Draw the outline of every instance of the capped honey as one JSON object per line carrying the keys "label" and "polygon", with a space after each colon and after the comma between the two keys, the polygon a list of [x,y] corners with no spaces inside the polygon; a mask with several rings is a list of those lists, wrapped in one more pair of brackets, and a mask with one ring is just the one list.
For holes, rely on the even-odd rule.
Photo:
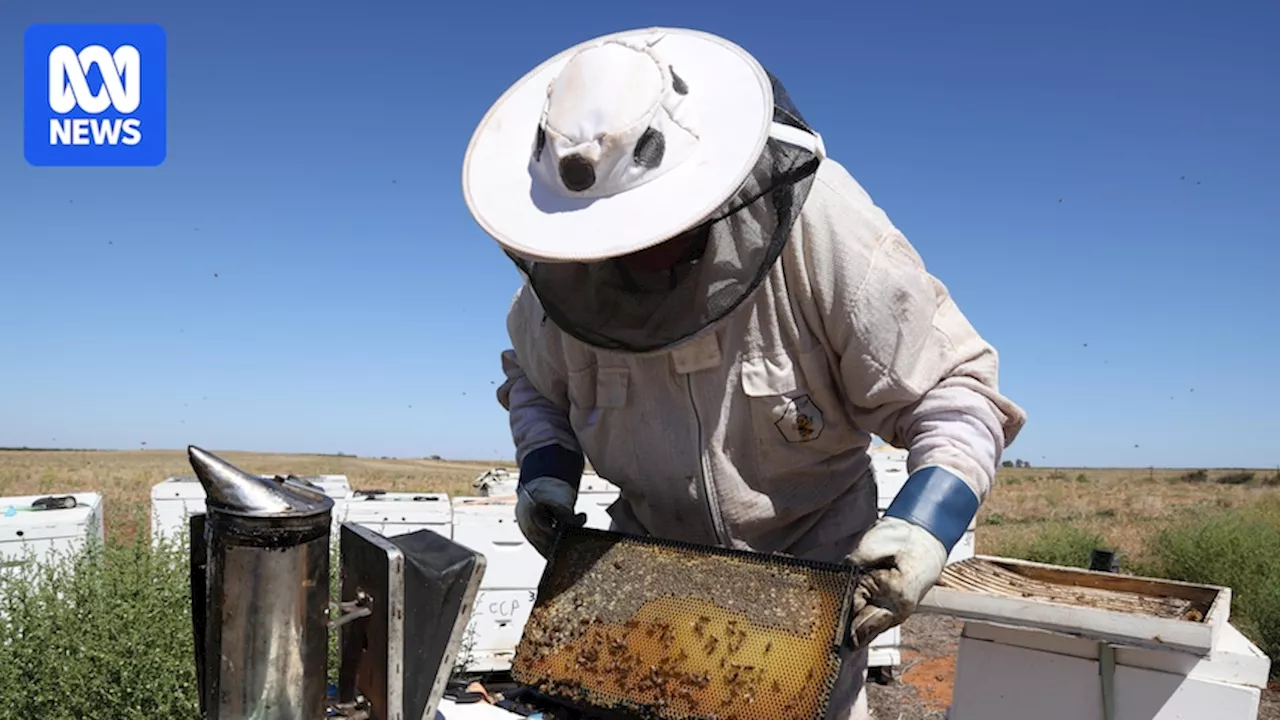
{"label": "capped honey", "polygon": [[515,680],[578,707],[672,720],[818,720],[824,716],[841,663],[839,647],[846,636],[850,593],[856,570],[848,566],[635,537],[578,527],[563,534],[547,567],[511,669]]}

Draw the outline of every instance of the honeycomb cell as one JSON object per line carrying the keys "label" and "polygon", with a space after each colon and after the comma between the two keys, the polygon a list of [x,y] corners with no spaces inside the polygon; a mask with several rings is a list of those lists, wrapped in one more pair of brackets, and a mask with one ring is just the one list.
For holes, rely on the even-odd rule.
{"label": "honeycomb cell", "polygon": [[839,646],[845,637],[854,569],[846,566],[682,544],[582,528],[563,535],[547,567],[511,669],[515,680],[556,698],[584,708],[666,720],[818,720],[824,716],[841,663]]}

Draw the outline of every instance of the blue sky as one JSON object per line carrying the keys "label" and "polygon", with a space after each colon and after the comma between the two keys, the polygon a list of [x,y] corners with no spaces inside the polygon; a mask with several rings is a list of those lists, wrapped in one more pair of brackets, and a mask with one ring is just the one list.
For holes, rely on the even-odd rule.
{"label": "blue sky", "polygon": [[[1277,3],[1095,2],[570,3],[246,2],[199,3],[8,0],[0,6],[0,177],[0,446],[181,447],[493,458],[512,454],[506,417],[494,398],[508,306],[518,274],[468,216],[460,191],[461,155],[481,114],[511,82],[549,55],[596,34],[642,25],[684,25],[717,32],[747,47],[781,78],[828,147],[901,227],[979,330],[1001,351],[1003,389],[1028,410],[1031,422],[1007,454],[1041,465],[1280,466],[1274,360],[1279,354],[1280,99],[1274,84],[1280,46],[1268,39],[1280,22]],[[159,168],[32,168],[22,154],[22,32],[32,22],[159,22],[168,35],[168,158]]]}

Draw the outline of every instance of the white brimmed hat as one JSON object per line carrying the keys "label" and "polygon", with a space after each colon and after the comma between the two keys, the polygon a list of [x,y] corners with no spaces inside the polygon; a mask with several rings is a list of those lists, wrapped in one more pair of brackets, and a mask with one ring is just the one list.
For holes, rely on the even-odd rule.
{"label": "white brimmed hat", "polygon": [[474,133],[464,158],[463,189],[467,206],[478,224],[508,251],[533,260],[592,262],[644,250],[699,224],[731,198],[753,168],[771,133],[794,134],[795,129],[773,124],[774,100],[769,76],[759,62],[737,45],[705,32],[672,28],[649,28],[612,34],[579,44],[542,63],[507,90],[489,110]]}

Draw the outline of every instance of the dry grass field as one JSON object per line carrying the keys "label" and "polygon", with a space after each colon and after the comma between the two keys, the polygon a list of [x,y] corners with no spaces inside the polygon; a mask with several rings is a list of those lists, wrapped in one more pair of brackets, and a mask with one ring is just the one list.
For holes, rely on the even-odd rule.
{"label": "dry grass field", "polygon": [[[108,451],[19,451],[0,451],[0,496],[80,492],[100,492],[104,498],[107,532],[131,532],[140,513],[149,513],[151,487],[169,477],[193,474],[184,450]],[[425,459],[379,459],[331,455],[293,455],[210,450],[244,470],[260,474],[345,474],[355,490],[416,491],[446,492],[452,495],[475,495],[472,483],[480,473],[503,462],[429,460]]]}
{"label": "dry grass field", "polygon": [[1150,540],[1160,531],[1210,511],[1250,507],[1265,499],[1280,499],[1280,474],[1275,470],[1173,470],[1169,469],[1005,468],[1000,471],[994,491],[979,514],[976,538],[978,552],[997,554],[1023,548],[1045,534],[1046,529],[1069,527],[1100,535],[1131,558],[1144,558]]}
{"label": "dry grass field", "polygon": [[[1201,478],[1193,471],[1160,469],[1004,468],[1000,472],[995,490],[979,515],[978,552],[996,553],[1026,545],[1052,526],[1068,526],[1099,534],[1131,556],[1141,556],[1147,539],[1160,529],[1207,510],[1251,505],[1263,497],[1280,497],[1280,479],[1275,470],[1253,471],[1253,478],[1243,482],[1238,470],[1209,470]],[[123,521],[148,512],[150,487],[169,476],[192,474],[183,450],[150,450],[142,451],[0,451],[0,496],[95,491],[104,494],[108,528],[126,532],[134,524]],[[499,465],[514,466],[510,461],[456,461],[417,459],[380,459],[346,456],[265,454],[214,451],[238,466],[255,473],[344,474],[356,490],[427,491],[463,495],[475,494],[472,482],[482,470]]]}

